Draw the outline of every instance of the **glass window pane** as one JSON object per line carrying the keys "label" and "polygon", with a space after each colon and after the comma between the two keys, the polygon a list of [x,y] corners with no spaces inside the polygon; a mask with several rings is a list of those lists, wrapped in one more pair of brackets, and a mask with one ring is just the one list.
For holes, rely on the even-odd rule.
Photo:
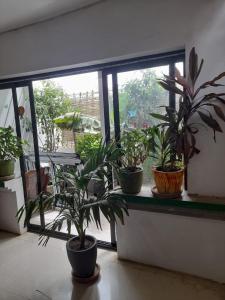
{"label": "glass window pane", "polygon": [[[49,168],[50,179],[47,189],[53,193],[57,192],[54,188],[55,176],[58,169],[65,171],[74,168],[76,153],[79,154],[84,163],[96,150],[100,142],[102,136],[101,119],[101,111],[99,95],[99,91],[98,72],[92,72],[83,74],[68,76],[42,81],[38,81],[34,83],[34,91],[38,129],[40,152],[41,166]],[[110,241],[110,226],[103,216],[102,221],[104,231],[99,231],[92,222],[87,229],[87,233],[95,235],[99,240]],[[60,205],[58,202],[58,207],[45,212],[45,220],[46,224],[50,222],[57,216]],[[75,123],[75,112],[79,113],[81,118],[81,122]],[[62,228],[61,232],[67,232],[66,222]],[[72,233],[77,234],[74,227]]]}
{"label": "glass window pane", "polygon": [[[163,74],[169,75],[169,65],[139,70],[124,72],[118,74],[119,101],[121,133],[124,129],[147,128],[158,123],[159,121],[150,116],[150,113],[164,113],[166,108],[162,107],[169,104],[169,93],[166,91],[158,84],[157,79],[163,77]],[[153,163],[152,159],[148,158],[143,165],[144,171],[144,184],[148,184],[152,182],[151,167]]]}

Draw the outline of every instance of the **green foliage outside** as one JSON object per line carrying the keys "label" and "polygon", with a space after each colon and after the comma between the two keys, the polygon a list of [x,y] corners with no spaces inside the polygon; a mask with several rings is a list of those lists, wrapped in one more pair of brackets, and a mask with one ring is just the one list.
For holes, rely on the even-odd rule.
{"label": "green foliage outside", "polygon": [[0,127],[0,159],[7,160],[15,159],[20,157],[22,154],[22,147],[25,142],[24,142],[15,135],[13,129],[10,127],[6,128]]}
{"label": "green foliage outside", "polygon": [[148,156],[149,152],[148,149],[148,145],[146,137],[146,135],[143,130],[139,129],[136,129],[128,131],[124,131],[121,140],[121,146],[123,151],[122,164],[124,167],[131,171],[134,171],[139,165],[144,163],[144,162]]}
{"label": "green foliage outside", "polygon": [[94,155],[98,150],[101,143],[102,137],[100,133],[96,134],[87,133],[80,135],[77,135],[76,140],[76,151],[80,156],[83,161],[86,161]]}
{"label": "green foliage outside", "polygon": [[150,117],[150,113],[155,112],[162,112],[164,108],[159,106],[168,105],[168,92],[163,89],[157,82],[158,76],[154,70],[149,69],[141,71],[143,75],[139,78],[133,79],[128,82],[124,85],[120,91],[119,95],[120,99],[119,103],[120,107],[120,122],[122,126],[127,127],[135,127],[140,128],[147,127],[154,124],[155,120]]}
{"label": "green foliage outside", "polygon": [[100,131],[101,129],[101,125],[100,121],[93,117],[88,115],[85,115],[81,113],[77,110],[72,112],[66,113],[66,114],[54,119],[54,123],[60,128],[63,129],[73,130],[75,132],[81,132],[88,131],[92,133],[96,133]]}
{"label": "green foliage outside", "polygon": [[58,117],[72,110],[72,100],[69,95],[65,93],[63,89],[50,80],[45,80],[40,82],[41,86],[35,89],[34,92],[36,110],[37,122],[41,132],[45,137],[45,141],[43,145],[42,144],[43,151],[50,152],[55,152],[58,148],[59,144],[61,140],[61,131],[56,125],[53,120]]}

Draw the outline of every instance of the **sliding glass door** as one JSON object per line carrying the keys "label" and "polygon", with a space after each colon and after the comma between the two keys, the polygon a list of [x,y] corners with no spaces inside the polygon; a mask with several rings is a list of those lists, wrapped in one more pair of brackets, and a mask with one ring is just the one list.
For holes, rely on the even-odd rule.
{"label": "sliding glass door", "polygon": [[[36,113],[37,127],[39,147],[40,169],[42,174],[46,178],[44,190],[53,194],[59,192],[60,187],[56,187],[56,183],[58,179],[57,174],[63,172],[74,172],[76,167],[81,168],[97,149],[102,139],[104,139],[104,132],[102,129],[102,107],[100,103],[99,83],[98,72],[87,73],[53,78],[46,80],[33,81],[34,93],[34,101]],[[94,235],[99,241],[111,244],[111,229],[110,225],[103,215],[101,215],[102,230],[98,230],[94,222],[90,223],[86,230],[87,234]],[[55,206],[43,212],[45,224],[52,222],[58,215],[62,204],[58,201]],[[32,220],[33,224],[40,225],[40,220],[39,216],[35,216]],[[67,235],[67,225],[65,221],[60,232]],[[81,124],[76,124],[75,117],[77,113],[81,119]],[[71,234],[78,234],[73,226]],[[90,194],[95,186],[90,184]]]}

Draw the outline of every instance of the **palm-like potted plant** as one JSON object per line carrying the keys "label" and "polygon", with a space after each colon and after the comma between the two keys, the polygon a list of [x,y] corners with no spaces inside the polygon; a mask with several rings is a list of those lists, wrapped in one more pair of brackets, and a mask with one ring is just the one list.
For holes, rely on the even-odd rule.
{"label": "palm-like potted plant", "polygon": [[123,193],[132,194],[136,194],[140,192],[142,186],[143,178],[143,170],[142,165],[148,156],[148,147],[144,130],[138,129],[133,129],[135,130],[124,131],[120,142],[121,147],[123,155],[120,160],[121,166],[118,174],[120,185],[122,189]]}
{"label": "palm-like potted plant", "polygon": [[[57,204],[55,203],[60,203],[61,205],[58,215],[53,221],[46,225],[40,235],[40,244],[46,245],[49,239],[46,231],[60,231],[65,223],[70,236],[72,226],[76,227],[77,236],[69,239],[66,245],[68,257],[72,267],[73,275],[77,278],[82,278],[86,279],[92,277],[95,270],[97,254],[97,242],[95,238],[86,234],[86,230],[91,222],[95,222],[96,226],[101,229],[101,215],[102,213],[109,222],[120,220],[123,224],[124,220],[124,214],[128,215],[127,206],[125,201],[121,196],[111,193],[109,189],[111,176],[108,176],[112,165],[120,155],[120,151],[114,144],[106,145],[102,142],[95,154],[87,161],[82,170],[76,169],[74,171],[59,173],[57,180],[60,190],[58,194],[54,195],[50,195],[42,192],[35,201],[30,202],[19,210],[17,215],[18,221],[25,212],[25,225],[27,225],[35,212],[51,208]],[[105,184],[105,189],[94,195],[89,195],[88,190],[88,184],[93,177],[104,180]]]}
{"label": "palm-like potted plant", "polygon": [[[163,79],[159,79],[158,82],[163,88],[180,96],[178,108],[165,107],[166,111],[165,115],[152,113],[152,116],[162,121],[161,126],[167,128],[170,142],[172,148],[179,160],[183,160],[184,166],[186,168],[190,159],[196,154],[200,152],[196,144],[196,135],[199,131],[199,126],[212,129],[214,141],[216,141],[216,132],[222,132],[222,128],[214,115],[216,115],[220,120],[225,121],[225,115],[220,105],[225,105],[224,93],[218,93],[212,89],[223,86],[219,81],[225,77],[225,71],[214,78],[201,84],[196,89],[196,84],[202,69],[204,62],[203,58],[199,64],[198,59],[198,55],[193,47],[189,56],[189,70],[188,77],[184,78],[180,73],[178,69],[176,69],[175,78],[165,75]],[[196,122],[196,116],[198,116],[202,122]],[[204,93],[206,88],[210,88],[210,92]]]}
{"label": "palm-like potted plant", "polygon": [[3,128],[5,127],[0,127],[0,177],[5,177],[12,176],[14,173],[14,168],[15,160],[21,156],[22,154],[22,147],[23,143],[22,140],[17,137],[14,133],[13,129],[11,127]]}

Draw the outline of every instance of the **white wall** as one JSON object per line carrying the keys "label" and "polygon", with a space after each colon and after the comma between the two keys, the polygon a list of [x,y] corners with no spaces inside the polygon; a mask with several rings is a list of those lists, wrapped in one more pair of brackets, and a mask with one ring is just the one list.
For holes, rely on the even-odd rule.
{"label": "white wall", "polygon": [[211,0],[191,0],[187,1],[183,0],[158,1],[142,0],[107,0],[93,6],[50,21],[38,24],[5,34],[0,35],[0,77],[8,77],[14,74],[19,74],[29,72],[34,72],[50,68],[55,68],[106,60],[123,56],[134,56],[149,53],[157,53],[169,50],[173,50],[184,47],[188,37],[192,31],[194,13],[195,14]]}
{"label": "white wall", "polygon": [[[202,9],[195,25],[196,29],[187,45],[187,52],[193,46],[195,46],[199,56],[205,59],[205,63],[198,83],[212,79],[212,78],[225,70],[225,2],[221,0],[217,1],[210,1],[212,2],[209,6]],[[196,193],[206,195],[225,196],[225,160],[224,156],[225,152],[225,133],[222,134],[218,133],[217,136],[217,142],[214,144],[212,132],[213,131],[201,129],[197,137],[197,140],[201,153],[193,158],[190,164],[188,180],[190,193]],[[225,132],[225,124],[220,121],[221,126]],[[219,91],[225,92],[225,88],[221,88]]]}
{"label": "white wall", "polygon": [[19,209],[24,205],[24,197],[22,179],[21,177],[4,182],[4,189],[2,186],[0,189],[0,230],[6,231],[19,234],[24,234],[22,233],[26,232],[26,228],[24,228],[24,220],[25,216],[23,215],[19,223],[17,221],[16,214]]}
{"label": "white wall", "polygon": [[127,259],[132,261],[157,266],[168,269],[190,274],[214,280],[220,282],[225,283],[225,233],[225,221],[204,219],[151,212],[147,211],[129,210],[130,216],[125,219],[125,226],[118,224],[117,229],[117,240],[118,256],[123,259]]}

